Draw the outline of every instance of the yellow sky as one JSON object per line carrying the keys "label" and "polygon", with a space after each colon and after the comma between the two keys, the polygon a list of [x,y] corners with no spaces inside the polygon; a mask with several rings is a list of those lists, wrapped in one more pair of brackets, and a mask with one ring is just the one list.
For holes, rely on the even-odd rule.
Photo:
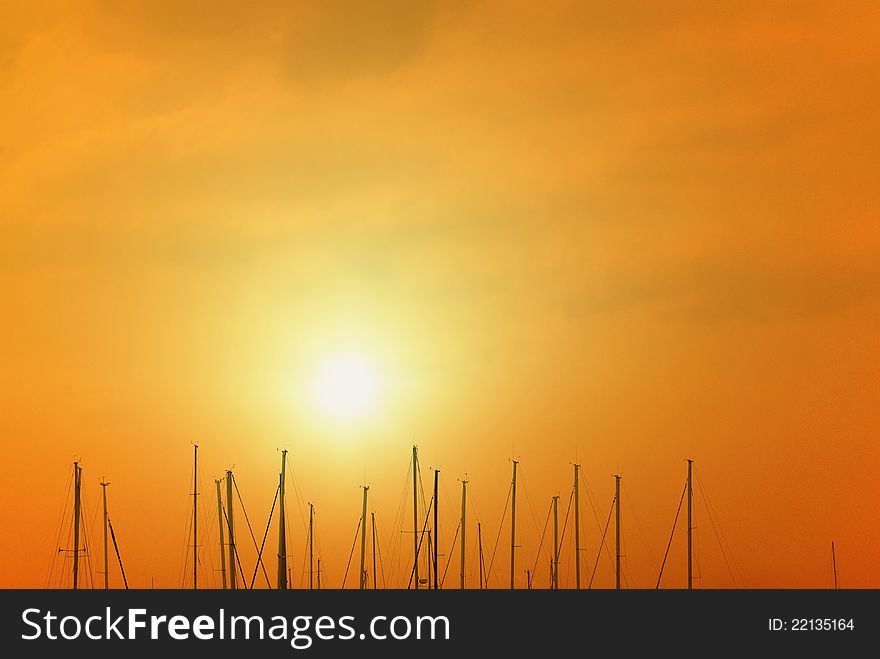
{"label": "yellow sky", "polygon": [[[359,513],[359,487],[366,474],[377,509],[392,523],[413,441],[422,446],[424,467],[439,465],[452,502],[465,472],[494,541],[514,455],[520,458],[537,513],[524,513],[523,564],[533,561],[542,517],[553,493],[568,497],[571,461],[583,462],[602,518],[610,502],[613,472],[621,472],[639,524],[628,528],[630,585],[653,587],[655,560],[665,546],[689,454],[694,456],[747,586],[824,586],[835,539],[845,585],[880,584],[877,519],[880,226],[877,214],[879,8],[874,2],[739,2],[723,8],[704,2],[531,3],[455,2],[290,3],[82,2],[3,2],[0,26],[0,430],[6,467],[0,490],[13,535],[4,542],[0,586],[44,586],[70,461],[81,455],[93,504],[100,475],[107,475],[134,582],[178,586],[192,442],[201,442],[206,484],[234,464],[257,527],[266,523],[280,447],[288,446],[305,496],[319,506],[328,569],[339,580]],[[367,355],[387,381],[379,405],[362,423],[340,427],[320,415],[305,392],[321,362],[347,350]],[[732,585],[708,522],[703,528],[705,587]],[[584,522],[590,548],[599,542],[591,510]],[[450,542],[456,514],[444,509]]]}

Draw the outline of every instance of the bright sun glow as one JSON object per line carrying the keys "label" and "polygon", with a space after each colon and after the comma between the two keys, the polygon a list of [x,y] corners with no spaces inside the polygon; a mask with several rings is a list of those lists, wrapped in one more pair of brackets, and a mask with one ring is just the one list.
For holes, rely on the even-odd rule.
{"label": "bright sun glow", "polygon": [[345,355],[333,359],[323,364],[318,372],[313,391],[316,402],[324,412],[337,419],[343,420],[358,417],[368,412],[374,407],[380,388],[380,383],[377,373],[370,363],[360,357],[352,355]]}

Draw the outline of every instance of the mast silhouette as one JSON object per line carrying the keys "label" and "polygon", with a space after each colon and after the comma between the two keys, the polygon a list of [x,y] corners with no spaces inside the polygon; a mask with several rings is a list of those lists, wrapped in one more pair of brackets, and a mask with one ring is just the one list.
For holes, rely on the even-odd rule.
{"label": "mast silhouette", "polygon": [[74,461],[74,480],[75,484],[74,497],[74,537],[73,560],[73,589],[78,590],[79,560],[79,544],[80,526],[81,504],[81,473],[82,469],[78,461]]}
{"label": "mast silhouette", "polygon": [[287,553],[286,540],[285,511],[285,484],[286,462],[287,449],[282,450],[282,460],[280,476],[279,493],[279,534],[278,557],[277,589],[282,590],[286,590],[288,586]]}
{"label": "mast silhouette", "polygon": [[466,502],[467,480],[462,480],[462,487],[461,510],[461,520],[460,524],[461,528],[460,565],[460,588],[465,590],[465,556],[466,524]]}
{"label": "mast silhouette", "polygon": [[107,500],[106,488],[108,484],[103,476],[101,481],[103,506],[103,551],[104,573],[104,589],[109,590],[108,549],[108,523]]}
{"label": "mast silhouette", "polygon": [[438,486],[440,469],[434,469],[433,518],[433,527],[434,531],[433,536],[433,588],[438,590],[438,542],[439,538],[438,527]]}
{"label": "mast silhouette", "polygon": [[221,483],[222,479],[215,479],[216,492],[217,496],[218,523],[219,531],[220,556],[221,564],[221,569],[222,589],[227,589],[227,580],[224,532],[222,499],[221,490]]}
{"label": "mast silhouette", "polygon": [[413,532],[414,554],[414,565],[413,569],[414,579],[414,586],[417,591],[419,587],[418,558],[419,550],[418,502],[418,459],[417,448],[414,444],[412,451],[413,492]]}
{"label": "mast silhouette", "polygon": [[553,523],[554,543],[553,558],[551,561],[551,579],[552,589],[558,589],[558,558],[559,554],[558,543],[558,495],[552,497],[553,507]]}
{"label": "mast silhouette", "polygon": [[615,565],[616,581],[616,589],[621,589],[621,555],[620,532],[620,485],[621,475],[614,475],[615,481],[615,505],[616,527],[616,561]]}
{"label": "mast silhouette", "polygon": [[687,570],[687,586],[688,590],[692,590],[693,586],[692,537],[693,524],[692,523],[692,493],[692,473],[693,459],[687,459],[687,516],[688,520],[687,539],[687,559],[688,563]]}
{"label": "mast silhouette", "polygon": [[581,550],[580,545],[579,510],[579,464],[574,464],[574,516],[575,538],[575,567],[576,589],[580,590],[580,554]]}
{"label": "mast silhouette", "polygon": [[228,547],[229,579],[230,589],[234,590],[237,589],[237,578],[236,559],[235,555],[236,551],[234,522],[233,483],[233,474],[231,470],[227,470],[226,474],[227,484],[227,518],[229,543]]}
{"label": "mast silhouette", "polygon": [[510,573],[510,588],[512,591],[515,587],[514,574],[515,576],[515,547],[516,503],[516,489],[517,477],[516,479],[518,461],[513,460],[512,495],[511,520],[511,550]]}
{"label": "mast silhouette", "polygon": [[313,553],[313,524],[314,508],[313,504],[309,501],[309,590],[313,589],[313,568],[314,564]]}
{"label": "mast silhouette", "polygon": [[361,522],[361,539],[360,562],[360,588],[361,590],[365,589],[366,585],[365,556],[366,530],[366,524],[367,502],[369,486],[363,485],[363,502]]}
{"label": "mast silhouette", "polygon": [[197,480],[198,444],[194,444],[193,488],[193,577],[193,589],[197,590],[197,501],[198,493]]}

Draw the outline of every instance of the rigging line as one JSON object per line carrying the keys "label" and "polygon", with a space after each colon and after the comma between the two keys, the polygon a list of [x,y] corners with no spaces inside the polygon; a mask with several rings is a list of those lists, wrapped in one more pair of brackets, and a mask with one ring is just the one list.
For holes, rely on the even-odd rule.
{"label": "rigging line", "polygon": [[[209,513],[209,506],[214,506],[213,501],[205,494],[211,490],[205,487],[201,462],[198,466],[198,474],[201,497],[202,516],[204,520],[209,520],[213,518]],[[205,552],[200,552],[199,559],[199,565],[203,561],[202,556],[207,556],[207,562],[210,572],[209,572],[214,588],[217,584],[217,576],[213,561],[213,553],[209,551]],[[213,541],[213,532],[216,530],[212,523],[203,524],[201,535],[203,546],[210,546]]]}
{"label": "rigging line", "polygon": [[732,564],[734,570],[738,576],[740,585],[744,584],[744,579],[737,563],[730,543],[726,536],[724,530],[721,526],[720,521],[714,507],[711,503],[708,493],[705,493],[705,489],[702,484],[697,473],[697,479],[709,510],[712,515],[718,520],[718,531],[727,548],[729,554],[729,558]]}
{"label": "rigging line", "polygon": [[123,565],[114,530],[109,515],[107,521],[114,548],[119,565],[125,589],[125,590],[129,590],[128,584]]}
{"label": "rigging line", "polygon": [[68,482],[61,509],[61,514],[58,521],[58,532],[54,549],[52,555],[47,576],[47,588],[51,586],[51,581],[58,555],[61,551],[61,539],[64,528],[64,521],[66,517],[73,481],[73,470],[68,470]]}
{"label": "rigging line", "polygon": [[[246,584],[246,578],[243,571],[240,560],[237,543],[232,544],[233,554],[236,560],[239,569],[238,572],[241,576],[242,584]],[[227,527],[229,527],[229,520],[226,514],[225,507],[223,510],[226,521]],[[234,565],[229,568],[234,571],[235,567]]]}
{"label": "rigging line", "polygon": [[[253,589],[254,584],[259,565],[262,564],[261,558],[264,548],[266,540],[271,524],[280,489],[280,484],[276,487],[276,491],[270,511],[265,532],[259,549],[257,561],[249,588]],[[271,583],[269,586],[271,590]]]}
{"label": "rigging line", "polygon": [[675,515],[671,533],[669,539],[659,571],[657,582],[655,589],[659,589],[664,569],[674,535],[676,526],[687,489],[687,484],[685,484],[681,495],[677,510]]}
{"label": "rigging line", "polygon": [[[401,495],[392,525],[392,529],[403,529],[403,511],[407,496],[411,474],[412,463],[408,460],[403,486],[401,489]],[[391,554],[389,558],[389,569],[395,574],[399,574],[402,549],[401,550],[402,537],[400,533],[394,534],[392,530],[390,548]]]}
{"label": "rigging line", "polygon": [[[428,522],[434,501],[432,496],[425,514],[425,520],[416,550],[416,556],[421,555],[421,548],[423,540],[424,540]],[[416,564],[415,565],[415,559],[409,578],[407,589],[410,589],[414,577]]]}
{"label": "rigging line", "polygon": [[524,471],[521,466],[519,470],[520,476],[520,480],[522,483],[524,492],[525,492],[527,501],[531,512],[536,532],[538,527],[538,525],[536,513],[529,489],[524,476]]}
{"label": "rigging line", "polygon": [[359,519],[353,543],[351,548],[350,553],[344,574],[341,588],[345,589],[345,584],[347,579],[347,575],[350,567],[351,561],[357,541],[361,525],[361,521],[360,517]]}
{"label": "rigging line", "polygon": [[307,523],[305,519],[304,511],[302,503],[302,498],[298,485],[295,472],[288,453],[285,457],[286,460],[291,481],[293,485],[298,507],[299,510],[304,532],[307,528]]}
{"label": "rigging line", "polygon": [[657,568],[657,564],[644,530],[636,513],[635,507],[628,493],[628,488],[623,488],[628,503],[633,517],[634,518],[641,537],[646,547],[649,559],[651,561],[652,567],[655,571]]}
{"label": "rigging line", "polygon": [[558,545],[558,550],[555,559],[558,567],[559,558],[559,554],[562,550],[570,511],[574,493],[572,488],[570,492],[570,496],[566,510],[564,519],[563,526]]}
{"label": "rigging line", "polygon": [[[237,484],[237,480],[233,474],[231,474],[233,485],[241,506],[255,549],[259,552],[251,524]],[[264,565],[258,555],[257,563],[262,569],[267,585],[271,588],[270,582]],[[244,575],[242,575],[242,576],[244,580]]]}
{"label": "rigging line", "polygon": [[706,506],[711,525],[717,541],[718,541],[721,552],[729,572],[735,588],[738,588],[737,581],[727,557],[724,547],[718,532],[711,508],[706,498],[705,492],[698,476],[697,481],[699,486],[700,492]]}
{"label": "rigging line", "polygon": [[501,533],[502,532],[507,509],[510,501],[512,486],[512,482],[508,489],[507,497],[501,517],[501,521],[499,526],[499,530],[497,535],[492,554],[486,573],[487,577],[492,574],[492,569]]}
{"label": "rigging line", "polygon": [[[615,499],[613,499],[601,540],[601,545],[607,549],[605,542],[606,535],[611,519],[615,504]],[[588,590],[591,589],[593,581],[601,554],[601,552],[597,552],[597,556],[588,586]],[[610,551],[609,553],[609,559],[610,557]]]}
{"label": "rigging line", "polygon": [[539,546],[537,550],[532,572],[533,576],[536,572],[537,564],[539,559],[544,539],[549,522],[550,517],[552,512],[552,501],[551,501],[544,527],[541,536]]}
{"label": "rigging line", "polygon": [[580,477],[583,481],[587,495],[589,503],[594,514],[594,518],[597,524],[597,530],[601,531],[602,529],[601,522],[594,504],[593,499],[591,495],[589,485],[584,474],[584,470],[579,470]]}
{"label": "rigging line", "polygon": [[[386,588],[386,582],[384,570],[384,566],[382,558],[381,549],[381,541],[376,543],[376,548],[382,581],[383,588]],[[380,541],[381,539],[381,531],[379,534]],[[378,529],[378,522],[376,526]]]}
{"label": "rigging line", "polygon": [[[90,588],[94,589],[94,581],[93,568],[91,560],[91,544],[89,540],[90,534],[87,498],[84,491],[81,496],[82,500],[82,517],[81,524],[83,535],[84,562],[87,570],[87,576]],[[92,518],[91,532],[93,531],[99,503],[96,499],[95,512]]]}
{"label": "rigging line", "polygon": [[[461,526],[460,522],[455,531],[452,543],[448,556],[452,555],[455,549],[456,542],[458,537]],[[445,579],[450,565],[453,562],[447,559],[446,564],[440,584],[440,588],[442,589],[445,583]]]}

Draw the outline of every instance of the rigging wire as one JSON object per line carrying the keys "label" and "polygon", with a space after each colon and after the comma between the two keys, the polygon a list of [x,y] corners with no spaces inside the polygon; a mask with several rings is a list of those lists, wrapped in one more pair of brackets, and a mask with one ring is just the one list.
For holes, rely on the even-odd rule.
{"label": "rigging wire", "polygon": [[[243,512],[254,546],[255,550],[259,551],[250,521],[237,484],[237,480],[232,473],[232,482]],[[267,584],[271,589],[270,581],[264,565],[260,557],[258,555],[257,563],[262,569]]]}
{"label": "rigging wire", "polygon": [[547,516],[543,530],[541,534],[540,539],[539,546],[536,553],[534,564],[532,570],[532,576],[536,573],[537,564],[539,559],[541,550],[543,546],[544,539],[549,522],[550,517],[552,513],[552,501],[548,510]]}
{"label": "rigging wire", "polygon": [[[614,509],[615,501],[613,498],[604,530],[603,530],[600,544],[607,549],[605,542],[606,535]],[[601,552],[597,552],[597,555],[593,570],[589,581],[588,590],[592,588],[593,581],[601,554]],[[610,550],[608,553],[610,559]]]}
{"label": "rigging wire", "polygon": [[[249,589],[253,589],[254,584],[258,568],[262,561],[261,558],[269,530],[280,490],[280,484],[276,487],[276,491],[270,511],[265,532],[258,553],[257,564],[255,565],[254,572],[250,584]],[[271,590],[271,583],[269,587]]]}
{"label": "rigging wire", "polygon": [[[457,539],[461,528],[460,522],[456,528],[453,539],[449,554],[451,555],[454,551]],[[442,578],[440,581],[440,588],[442,589],[445,583],[445,579],[450,565],[452,561],[447,560],[446,563]]]}
{"label": "rigging wire", "polygon": [[62,552],[61,545],[61,539],[64,528],[64,522],[66,517],[73,481],[73,469],[68,471],[68,481],[59,519],[58,524],[58,531],[55,545],[50,562],[47,577],[47,588],[50,587],[55,565],[57,560],[58,554]]}
{"label": "rigging wire", "polygon": [[699,486],[700,492],[705,504],[712,528],[719,545],[723,558],[734,585],[734,588],[738,588],[737,579],[731,566],[731,562],[728,558],[727,553],[721,539],[713,514],[713,512],[708,500],[703,486],[698,475],[697,476],[697,482]]}
{"label": "rigging wire", "polygon": [[359,516],[358,524],[350,552],[348,560],[344,574],[341,588],[344,589],[352,558],[354,552],[358,537],[362,521]]}
{"label": "rigging wire", "polygon": [[652,568],[655,572],[657,569],[657,563],[652,551],[643,527],[636,513],[636,510],[631,498],[628,493],[628,488],[623,488],[628,503],[633,517],[636,523],[636,526],[645,545]]}
{"label": "rigging wire", "polygon": [[674,519],[670,536],[659,571],[658,577],[655,589],[659,589],[662,576],[674,535],[676,526],[680,513],[686,492],[687,492],[687,484],[685,484],[683,489]]}
{"label": "rigging wire", "polygon": [[501,533],[503,529],[505,517],[510,500],[512,488],[512,482],[511,482],[501,517],[498,534],[497,534],[493,549],[492,555],[486,572],[487,578],[492,574],[492,569]]}

